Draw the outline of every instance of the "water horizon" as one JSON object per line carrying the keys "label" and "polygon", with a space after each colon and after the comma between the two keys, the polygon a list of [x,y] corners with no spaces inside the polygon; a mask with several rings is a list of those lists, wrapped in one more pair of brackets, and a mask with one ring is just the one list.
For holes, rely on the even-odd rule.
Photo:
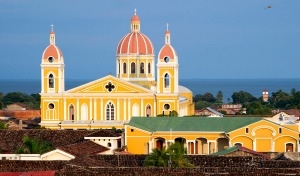
{"label": "water horizon", "polygon": [[[269,93],[270,97],[272,92],[276,92],[279,90],[290,93],[291,89],[296,89],[296,91],[300,90],[300,78],[287,78],[283,79],[279,78],[262,78],[256,79],[252,78],[244,79],[205,79],[199,78],[195,79],[190,78],[186,79],[180,79],[179,82],[180,85],[185,87],[192,91],[194,96],[198,94],[212,93],[215,97],[218,91],[222,91],[223,95],[223,101],[225,102],[229,97],[231,100],[231,95],[235,92],[244,91],[249,93],[258,98],[262,96],[262,91],[266,89]],[[41,84],[40,79],[0,79],[0,92],[6,94],[10,92],[20,92],[30,94],[40,93],[41,88]],[[66,79],[65,84],[65,91],[90,82],[95,80],[83,79]]]}

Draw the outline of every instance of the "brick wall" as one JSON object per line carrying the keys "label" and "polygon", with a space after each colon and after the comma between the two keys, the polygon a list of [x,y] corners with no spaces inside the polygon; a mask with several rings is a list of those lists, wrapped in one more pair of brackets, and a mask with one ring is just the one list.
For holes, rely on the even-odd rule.
{"label": "brick wall", "polygon": [[24,120],[31,119],[31,118],[40,117],[41,115],[41,111],[39,110],[12,110],[14,111],[10,110],[0,110],[0,116],[8,117],[12,117]]}

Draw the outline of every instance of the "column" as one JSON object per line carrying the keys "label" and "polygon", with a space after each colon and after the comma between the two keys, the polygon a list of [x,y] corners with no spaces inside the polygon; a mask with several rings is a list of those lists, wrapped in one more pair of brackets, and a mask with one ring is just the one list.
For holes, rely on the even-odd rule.
{"label": "column", "polygon": [[98,110],[97,106],[97,102],[95,98],[94,100],[94,115],[93,116],[94,120],[95,120],[99,119],[97,117],[97,108]]}
{"label": "column", "polygon": [[103,100],[101,97],[100,102],[100,120],[105,120],[103,118],[103,114],[105,111],[103,108]]}
{"label": "column", "polygon": [[93,109],[92,104],[92,100],[90,97],[89,108],[90,108],[89,113],[89,120],[92,120],[93,119],[93,115],[92,110]]}
{"label": "column", "polygon": [[64,120],[67,120],[66,113],[66,108],[67,110],[66,103],[66,98],[62,99],[64,100],[64,109],[63,107],[64,115]]}
{"label": "column", "polygon": [[141,117],[145,116],[144,113],[145,115],[144,110],[145,112],[144,104],[144,100],[143,99],[139,100],[141,101],[141,105],[140,110],[141,114],[140,112],[140,116],[143,116]]}
{"label": "column", "polygon": [[121,120],[120,117],[120,101],[118,97],[117,102],[117,110],[116,119],[114,120],[118,120],[116,121]]}
{"label": "column", "polygon": [[128,100],[128,113],[127,117],[128,115],[128,120],[132,119],[131,118],[131,107],[130,109],[131,105],[131,102],[129,98]]}
{"label": "column", "polygon": [[123,120],[126,121],[127,120],[126,111],[127,113],[126,109],[126,105],[127,103],[125,97],[124,99],[123,102],[124,100],[123,105],[123,109],[124,107],[123,112],[123,117],[124,115]]}
{"label": "column", "polygon": [[76,110],[77,108],[76,113],[76,120],[80,120],[79,115],[79,98],[77,98],[76,103],[76,108],[77,106]]}

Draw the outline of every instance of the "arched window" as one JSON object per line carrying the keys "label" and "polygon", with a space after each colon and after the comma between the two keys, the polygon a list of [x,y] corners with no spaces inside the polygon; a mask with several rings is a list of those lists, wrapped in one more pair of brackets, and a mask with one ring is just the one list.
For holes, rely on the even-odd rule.
{"label": "arched window", "polygon": [[143,74],[144,72],[144,65],[143,61],[140,65],[140,73]]}
{"label": "arched window", "polygon": [[151,116],[151,106],[149,105],[147,105],[146,110],[146,116],[149,117]]}
{"label": "arched window", "polygon": [[120,74],[120,63],[118,63],[118,74]]}
{"label": "arched window", "polygon": [[135,74],[135,63],[133,61],[131,64],[131,74]]}
{"label": "arched window", "polygon": [[74,118],[74,107],[72,104],[69,108],[69,120],[72,120],[73,122]]}
{"label": "arched window", "polygon": [[81,107],[81,120],[88,120],[88,108],[86,104],[82,104]]}
{"label": "arched window", "polygon": [[151,65],[152,64],[148,63],[148,71],[149,75],[151,72]]}
{"label": "arched window", "polygon": [[127,71],[126,68],[126,63],[124,61],[123,66],[123,72],[125,75]]}
{"label": "arched window", "polygon": [[54,78],[53,74],[50,74],[49,77],[49,88],[54,88]]}
{"label": "arched window", "polygon": [[110,102],[109,102],[106,107],[106,120],[114,120],[114,105]]}
{"label": "arched window", "polygon": [[140,117],[139,106],[138,104],[134,104],[132,107],[132,116],[138,117],[139,115]]}
{"label": "arched window", "polygon": [[286,143],[286,152],[294,152],[293,147],[294,149],[293,144],[293,143]]}
{"label": "arched window", "polygon": [[233,145],[238,146],[243,146],[242,143],[236,143]]}
{"label": "arched window", "polygon": [[167,72],[164,77],[164,87],[167,88],[169,87],[169,75]]}

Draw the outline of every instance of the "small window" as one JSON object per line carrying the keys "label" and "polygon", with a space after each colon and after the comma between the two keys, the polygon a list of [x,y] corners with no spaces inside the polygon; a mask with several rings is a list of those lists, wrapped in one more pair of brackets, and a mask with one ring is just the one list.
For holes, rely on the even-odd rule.
{"label": "small window", "polygon": [[249,133],[249,129],[247,127],[245,130],[246,133]]}
{"label": "small window", "polygon": [[49,57],[48,60],[51,64],[54,60],[53,57]]}
{"label": "small window", "polygon": [[170,105],[169,104],[165,104],[164,107],[165,110],[169,110],[170,109]]}
{"label": "small window", "polygon": [[51,102],[48,106],[49,109],[54,109],[54,104],[52,103]]}
{"label": "small window", "polygon": [[54,88],[54,78],[53,74],[50,74],[49,77],[49,88]]}
{"label": "small window", "polygon": [[106,145],[109,147],[111,147],[111,143],[110,142]]}
{"label": "small window", "polygon": [[134,129],[131,129],[131,132],[134,132]]}
{"label": "small window", "polygon": [[165,57],[164,60],[167,64],[168,63],[170,59],[169,57]]}
{"label": "small window", "polygon": [[279,128],[279,133],[282,133],[282,128]]}

